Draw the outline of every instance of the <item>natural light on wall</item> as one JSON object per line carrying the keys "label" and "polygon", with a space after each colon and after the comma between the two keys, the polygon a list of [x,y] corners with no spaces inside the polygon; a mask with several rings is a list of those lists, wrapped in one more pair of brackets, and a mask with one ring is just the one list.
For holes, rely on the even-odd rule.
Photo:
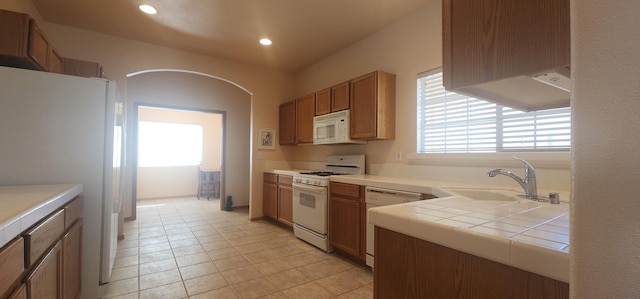
{"label": "natural light on wall", "polygon": [[198,165],[202,162],[203,127],[200,125],[143,121],[138,122],[138,167],[156,167],[177,166]]}

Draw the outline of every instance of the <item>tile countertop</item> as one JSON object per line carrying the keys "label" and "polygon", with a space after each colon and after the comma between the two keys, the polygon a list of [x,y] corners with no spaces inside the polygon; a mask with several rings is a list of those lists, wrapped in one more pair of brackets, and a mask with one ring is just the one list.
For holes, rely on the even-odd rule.
{"label": "tile countertop", "polygon": [[268,169],[263,172],[276,174],[283,175],[287,175],[292,176],[299,173],[304,172],[308,172],[312,170],[298,169]]}
{"label": "tile countertop", "polygon": [[527,200],[511,201],[474,200],[461,196],[449,196],[438,188],[452,185],[451,183],[367,175],[350,175],[348,176],[331,176],[332,181],[382,188],[434,194],[440,198],[369,209],[369,222],[384,228],[518,268],[569,283],[569,205],[565,203],[554,205]]}
{"label": "tile countertop", "polygon": [[42,219],[59,208],[64,204],[78,195],[82,193],[82,185],[76,184],[67,184],[63,185],[44,185],[22,186],[0,186],[0,248]]}

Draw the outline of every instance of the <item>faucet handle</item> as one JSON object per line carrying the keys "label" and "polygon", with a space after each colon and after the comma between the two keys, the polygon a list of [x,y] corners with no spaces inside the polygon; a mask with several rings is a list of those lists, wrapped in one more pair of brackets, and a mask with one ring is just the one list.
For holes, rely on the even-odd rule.
{"label": "faucet handle", "polygon": [[511,157],[522,162],[526,165],[527,171],[535,172],[535,169],[530,163],[523,159],[515,156]]}

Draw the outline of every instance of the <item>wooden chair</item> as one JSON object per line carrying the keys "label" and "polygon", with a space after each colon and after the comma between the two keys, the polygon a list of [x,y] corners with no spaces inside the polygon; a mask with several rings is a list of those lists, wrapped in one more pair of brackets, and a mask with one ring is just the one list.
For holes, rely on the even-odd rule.
{"label": "wooden chair", "polygon": [[198,167],[198,183],[197,198],[198,200],[202,197],[206,196],[208,201],[211,197],[215,199],[220,198],[220,170],[204,170]]}

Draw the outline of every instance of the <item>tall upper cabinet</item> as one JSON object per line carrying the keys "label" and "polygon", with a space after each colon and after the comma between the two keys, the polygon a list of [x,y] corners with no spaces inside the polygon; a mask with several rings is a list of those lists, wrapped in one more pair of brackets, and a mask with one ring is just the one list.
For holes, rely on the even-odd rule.
{"label": "tall upper cabinet", "polygon": [[569,0],[469,0],[463,1],[443,0],[443,62],[444,84],[446,89],[485,99],[524,111],[569,106],[569,92],[533,79],[539,75],[541,80],[546,80],[553,84],[569,82],[570,46]]}
{"label": "tall upper cabinet", "polygon": [[295,132],[296,140],[296,144],[313,143],[313,118],[315,115],[315,93],[313,93],[296,99],[296,116],[295,120],[296,134]]}
{"label": "tall upper cabinet", "polygon": [[352,139],[366,140],[395,139],[395,75],[380,71],[376,71],[354,79],[350,81],[350,105],[351,113],[350,128],[351,130],[350,135]]}
{"label": "tall upper cabinet", "polygon": [[280,132],[278,136],[279,136],[279,145],[296,145],[296,104],[295,100],[281,104],[279,107],[279,128]]}

